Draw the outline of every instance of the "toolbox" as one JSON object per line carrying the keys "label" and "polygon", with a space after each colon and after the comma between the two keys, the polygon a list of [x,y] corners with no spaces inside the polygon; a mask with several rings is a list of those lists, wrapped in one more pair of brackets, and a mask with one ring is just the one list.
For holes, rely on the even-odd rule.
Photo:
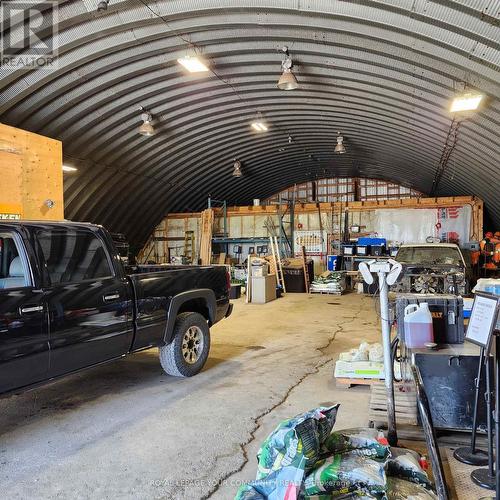
{"label": "toolbox", "polygon": [[386,246],[384,245],[371,245],[371,255],[374,256],[382,256],[386,254]]}
{"label": "toolbox", "polygon": [[362,256],[366,256],[370,255],[370,245],[359,245],[359,243],[356,247],[356,249],[357,255]]}
{"label": "toolbox", "polygon": [[355,255],[356,253],[356,245],[354,244],[342,244],[343,254],[346,255]]}
{"label": "toolbox", "polygon": [[464,342],[464,337],[465,333],[464,324],[463,299],[454,295],[430,294],[397,294],[396,299],[396,318],[397,322],[398,336],[403,343],[404,341],[404,310],[407,305],[412,304],[428,303],[433,319],[434,342],[438,344],[460,344]]}

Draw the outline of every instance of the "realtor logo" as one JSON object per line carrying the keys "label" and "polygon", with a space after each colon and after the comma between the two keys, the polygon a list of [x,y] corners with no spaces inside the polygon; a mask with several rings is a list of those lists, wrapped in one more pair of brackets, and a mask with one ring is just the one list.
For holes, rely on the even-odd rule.
{"label": "realtor logo", "polygon": [[1,28],[0,51],[0,67],[44,69],[54,69],[56,65],[57,51],[58,17],[58,1],[39,1],[35,0],[19,2],[15,1],[8,2],[0,0],[0,18]]}

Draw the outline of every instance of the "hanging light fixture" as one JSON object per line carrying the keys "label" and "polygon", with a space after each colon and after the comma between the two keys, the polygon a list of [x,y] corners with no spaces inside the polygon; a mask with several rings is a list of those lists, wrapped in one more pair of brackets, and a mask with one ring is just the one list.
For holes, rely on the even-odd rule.
{"label": "hanging light fixture", "polygon": [[146,111],[141,108],[143,112],[141,115],[141,119],[143,120],[143,124],[138,128],[139,135],[140,134],[144,136],[151,136],[155,135],[156,132],[152,124],[153,118],[151,113]]}
{"label": "hanging light fixture", "polygon": [[234,177],[240,178],[243,175],[241,170],[242,164],[238,159],[236,159],[234,160],[233,169],[234,167],[232,175]]}
{"label": "hanging light fixture", "polygon": [[207,72],[209,71],[208,65],[197,56],[191,56],[189,55],[184,57],[177,59],[178,63],[182,65],[185,69],[192,73]]}
{"label": "hanging light fixture", "polygon": [[458,112],[471,111],[476,110],[479,106],[483,98],[482,94],[470,92],[468,92],[457,95],[452,102],[450,110],[452,112]]}
{"label": "hanging light fixture", "polygon": [[64,165],[62,165],[62,168],[63,172],[72,172],[77,171],[77,168],[75,167]]}
{"label": "hanging light fixture", "polygon": [[108,9],[109,0],[101,0],[98,2],[97,9],[98,12],[105,11]]}
{"label": "hanging light fixture", "polygon": [[256,131],[259,132],[267,132],[268,130],[268,126],[264,120],[261,112],[257,113],[255,118],[251,123],[252,128]]}
{"label": "hanging light fixture", "polygon": [[293,62],[291,57],[289,53],[288,47],[284,46],[282,50],[286,56],[281,65],[282,69],[282,74],[279,80],[277,85],[279,89],[284,90],[293,90],[299,88],[298,82],[292,70],[293,66]]}
{"label": "hanging light fixture", "polygon": [[337,139],[337,143],[334,150],[336,154],[342,154],[346,153],[346,149],[344,145],[343,144],[343,139],[344,139],[342,135],[341,136],[339,131],[338,134]]}

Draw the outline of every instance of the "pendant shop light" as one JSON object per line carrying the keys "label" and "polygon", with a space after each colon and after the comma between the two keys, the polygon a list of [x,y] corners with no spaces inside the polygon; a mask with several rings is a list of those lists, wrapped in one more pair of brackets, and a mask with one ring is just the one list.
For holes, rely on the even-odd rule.
{"label": "pendant shop light", "polygon": [[239,160],[236,159],[235,158],[233,167],[234,167],[232,175],[234,177],[239,178],[243,175],[241,170],[242,164]]}
{"label": "pendant shop light", "polygon": [[294,90],[299,87],[298,82],[292,70],[293,66],[293,62],[291,57],[289,53],[288,47],[284,46],[282,50],[286,56],[281,65],[283,71],[277,85],[279,89],[284,90]]}
{"label": "pendant shop light", "polygon": [[105,11],[108,9],[109,0],[101,0],[98,2],[97,9],[98,12]]}
{"label": "pendant shop light", "polygon": [[144,111],[141,115],[141,119],[143,120],[143,124],[138,128],[139,135],[140,134],[144,136],[151,136],[155,135],[156,131],[154,129],[152,122],[153,119],[151,113]]}
{"label": "pendant shop light", "polygon": [[346,149],[344,145],[343,144],[343,137],[338,131],[337,142],[337,143],[334,150],[336,154],[342,154],[346,153]]}

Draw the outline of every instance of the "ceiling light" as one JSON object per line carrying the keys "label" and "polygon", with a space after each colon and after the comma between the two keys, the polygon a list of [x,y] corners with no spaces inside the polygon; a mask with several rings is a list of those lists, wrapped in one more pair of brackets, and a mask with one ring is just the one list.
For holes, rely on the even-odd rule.
{"label": "ceiling light", "polygon": [[72,172],[77,171],[77,168],[65,165],[63,165],[62,168],[63,171],[66,172]]}
{"label": "ceiling light", "polygon": [[335,153],[339,154],[343,154],[346,153],[346,149],[344,145],[343,144],[343,136],[340,135],[340,132],[339,135],[337,137],[337,144],[335,147]]}
{"label": "ceiling light", "polygon": [[103,11],[107,10],[109,2],[109,0],[100,0],[98,3],[97,7],[97,11]]}
{"label": "ceiling light", "polygon": [[268,128],[263,122],[257,121],[253,122],[252,122],[251,126],[257,131],[260,132],[264,132],[268,131]]}
{"label": "ceiling light", "polygon": [[293,62],[290,56],[288,51],[288,47],[283,47],[282,51],[284,52],[286,56],[282,63],[282,74],[278,82],[278,88],[282,90],[293,90],[298,88],[298,82],[292,70],[293,66]]}
{"label": "ceiling light", "polygon": [[268,130],[268,126],[263,118],[262,113],[258,112],[255,117],[256,118],[252,121],[251,125],[254,130],[258,132],[267,132]]}
{"label": "ceiling light", "polygon": [[198,57],[194,56],[188,56],[177,59],[178,63],[180,64],[191,73],[203,72],[207,72],[210,70],[205,63],[201,61]]}
{"label": "ceiling light", "polygon": [[143,120],[143,124],[138,128],[139,135],[140,134],[144,136],[151,136],[155,135],[156,132],[153,127],[152,122],[153,119],[151,113],[147,112],[143,112],[141,115],[141,119]]}
{"label": "ceiling light", "polygon": [[236,159],[233,166],[234,168],[232,175],[233,177],[237,177],[238,178],[243,176],[241,169],[242,165],[240,161]]}
{"label": "ceiling light", "polygon": [[451,105],[450,112],[457,112],[475,110],[477,109],[483,97],[483,95],[475,93],[467,93],[456,96]]}

